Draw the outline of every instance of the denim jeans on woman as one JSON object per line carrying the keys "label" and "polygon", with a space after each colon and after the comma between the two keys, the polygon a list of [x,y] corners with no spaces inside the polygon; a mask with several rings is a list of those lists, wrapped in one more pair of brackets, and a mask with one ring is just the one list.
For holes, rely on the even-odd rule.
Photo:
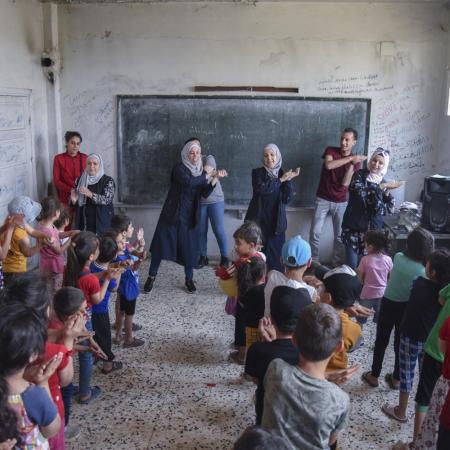
{"label": "denim jeans on woman", "polygon": [[207,256],[207,245],[208,223],[208,218],[211,223],[212,228],[218,244],[221,256],[226,257],[228,252],[227,249],[227,240],[224,225],[224,202],[216,202],[218,203],[204,204],[200,204],[199,214],[200,226],[200,256]]}

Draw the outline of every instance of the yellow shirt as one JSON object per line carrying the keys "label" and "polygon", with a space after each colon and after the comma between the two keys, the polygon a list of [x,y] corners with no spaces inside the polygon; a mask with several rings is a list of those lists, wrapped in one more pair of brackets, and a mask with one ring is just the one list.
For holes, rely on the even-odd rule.
{"label": "yellow shirt", "polygon": [[343,331],[344,350],[333,355],[328,363],[327,370],[343,369],[347,368],[348,364],[348,356],[347,351],[353,347],[357,342],[360,338],[362,334],[361,328],[359,324],[351,320],[347,314],[343,311],[340,311],[339,314],[341,318]]}
{"label": "yellow shirt", "polygon": [[10,248],[6,257],[3,262],[3,273],[22,273],[27,271],[27,259],[25,255],[20,251],[19,242],[27,237],[27,232],[23,229],[19,227],[15,227],[11,240]]}

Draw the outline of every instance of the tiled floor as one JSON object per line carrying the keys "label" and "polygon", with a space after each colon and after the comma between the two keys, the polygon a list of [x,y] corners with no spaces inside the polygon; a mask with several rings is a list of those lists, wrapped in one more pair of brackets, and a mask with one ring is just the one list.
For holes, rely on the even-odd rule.
{"label": "tiled floor", "polygon": [[[135,320],[144,326],[136,335],[146,340],[144,347],[127,350],[114,346],[117,359],[124,362],[124,369],[108,375],[102,375],[98,369],[94,369],[93,384],[101,386],[104,394],[89,406],[74,404],[71,422],[82,426],[82,435],[68,445],[69,450],[198,449],[230,449],[241,431],[253,421],[253,385],[240,379],[242,368],[227,361],[233,334],[233,319],[224,313],[224,298],[216,288],[216,280],[210,267],[195,272],[198,293],[190,295],[183,290],[184,276],[182,268],[170,263],[163,263],[151,294],[140,295]],[[360,374],[370,366],[375,329],[371,323],[365,329],[366,346],[351,355],[351,363],[362,363],[363,369],[343,388],[351,395],[352,405],[350,423],[340,439],[340,450],[388,449],[399,439],[406,439],[411,435],[413,407],[411,403],[409,423],[401,425],[385,417],[380,409],[384,402],[394,402],[399,394],[389,390],[382,382],[380,388],[372,389],[360,380]],[[385,366],[386,370],[392,369],[392,350],[389,351]]]}

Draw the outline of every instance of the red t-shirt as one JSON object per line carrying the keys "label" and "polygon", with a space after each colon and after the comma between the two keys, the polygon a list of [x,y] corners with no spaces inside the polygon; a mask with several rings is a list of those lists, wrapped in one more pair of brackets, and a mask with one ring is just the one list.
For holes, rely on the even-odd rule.
{"label": "red t-shirt", "polygon": [[64,345],[60,344],[52,343],[47,341],[45,344],[45,348],[44,361],[47,362],[54,356],[60,352],[64,354],[61,362],[57,369],[49,379],[48,382],[51,395],[53,400],[57,406],[60,418],[64,418],[64,404],[62,398],[60,387],[60,381],[59,372],[65,368],[66,368],[69,362],[69,351]]}
{"label": "red t-shirt", "polygon": [[[346,202],[347,200],[348,186],[343,186],[342,183],[344,176],[351,163],[348,163],[337,168],[330,170],[326,169],[325,164],[323,162],[319,184],[317,191],[316,196],[322,199],[336,203]],[[331,156],[333,160],[341,159],[342,157],[340,148],[336,147],[327,147],[322,157],[324,160],[327,155]],[[361,168],[360,162],[354,165],[354,173]]]}
{"label": "red t-shirt", "polygon": [[447,342],[447,347],[442,370],[442,375],[448,380],[450,380],[450,317],[446,319],[446,320],[442,326],[439,333],[439,338],[442,340]]}
{"label": "red t-shirt", "polygon": [[87,304],[88,309],[91,309],[93,304],[92,299],[92,295],[96,294],[96,293],[100,292],[101,288],[99,278],[89,272],[87,272],[82,274],[78,280],[78,288],[82,290],[84,294]]}

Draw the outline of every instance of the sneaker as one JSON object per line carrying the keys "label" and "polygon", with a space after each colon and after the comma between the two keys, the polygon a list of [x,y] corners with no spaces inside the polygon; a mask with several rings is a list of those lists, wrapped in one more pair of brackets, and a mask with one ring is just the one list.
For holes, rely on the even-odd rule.
{"label": "sneaker", "polygon": [[81,431],[81,430],[80,426],[76,425],[68,425],[64,427],[64,435],[65,441],[69,441],[74,439],[78,437],[80,435]]}
{"label": "sneaker", "polygon": [[186,280],[185,282],[185,286],[188,292],[189,293],[193,293],[197,290],[195,285],[193,281],[194,280]]}
{"label": "sneaker", "polygon": [[209,263],[207,256],[200,256],[199,260],[197,264],[196,268],[199,269],[203,267],[208,265]]}
{"label": "sneaker", "polygon": [[144,285],[144,292],[148,293],[152,291],[155,279],[155,277],[149,276],[146,281]]}

